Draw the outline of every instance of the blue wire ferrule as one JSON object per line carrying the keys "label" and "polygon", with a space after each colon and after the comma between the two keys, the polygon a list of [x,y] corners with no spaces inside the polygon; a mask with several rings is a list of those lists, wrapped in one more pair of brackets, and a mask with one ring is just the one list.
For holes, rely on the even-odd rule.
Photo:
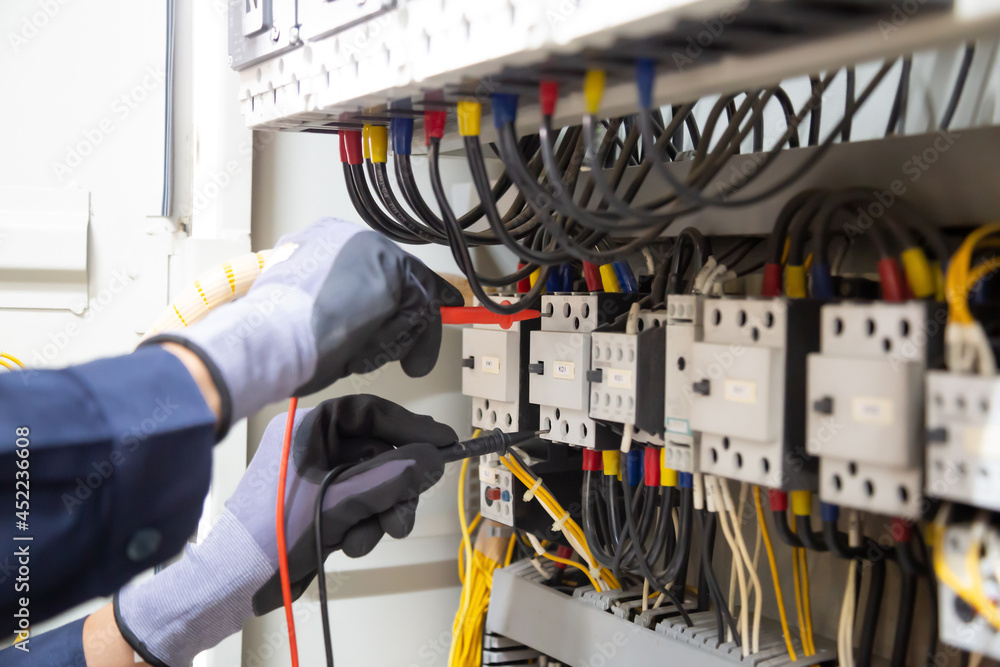
{"label": "blue wire ferrule", "polygon": [[517,95],[505,93],[495,93],[491,96],[492,102],[492,109],[494,121],[494,126],[498,129],[502,128],[505,124],[514,122],[516,118],[518,99]]}
{"label": "blue wire ferrule", "polygon": [[693,489],[693,474],[691,473],[681,472],[679,475],[678,486],[681,488],[686,488]]}
{"label": "blue wire ferrule", "polygon": [[546,291],[550,293],[555,293],[563,291],[561,288],[561,282],[558,269],[554,267],[549,273],[546,283]]}
{"label": "blue wire ferrule", "polygon": [[573,288],[574,276],[572,264],[566,263],[559,266],[560,290],[563,292],[572,292]]}
{"label": "blue wire ferrule", "polygon": [[620,260],[613,263],[614,269],[623,292],[634,293],[638,292],[638,285],[631,269],[627,262]]}
{"label": "blue wire ferrule", "polygon": [[411,154],[411,148],[414,131],[414,118],[390,118],[390,131],[393,153],[399,155],[407,155]]}
{"label": "blue wire ferrule", "polygon": [[643,480],[643,453],[641,448],[633,448],[628,452],[626,460],[626,469],[627,481],[629,485],[634,487],[640,485]]}
{"label": "blue wire ferrule", "polygon": [[655,76],[655,62],[651,59],[644,58],[638,60],[636,64],[636,77],[639,94],[639,101],[641,109],[650,109],[653,105],[653,88]]}
{"label": "blue wire ferrule", "polygon": [[822,522],[836,522],[839,518],[839,505],[827,503],[820,501],[820,514]]}
{"label": "blue wire ferrule", "polygon": [[834,296],[834,292],[830,270],[829,266],[821,262],[814,262],[810,268],[810,273],[812,280],[812,293],[814,297],[822,299],[832,299]]}

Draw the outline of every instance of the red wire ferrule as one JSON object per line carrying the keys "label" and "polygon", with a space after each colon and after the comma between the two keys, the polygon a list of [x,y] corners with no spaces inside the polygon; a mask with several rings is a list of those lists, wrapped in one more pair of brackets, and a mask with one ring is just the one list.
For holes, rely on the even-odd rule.
{"label": "red wire ferrule", "polygon": [[782,268],[780,264],[766,263],[763,272],[762,296],[767,297],[779,297],[782,293]]}
{"label": "red wire ferrule", "polygon": [[341,147],[341,161],[352,165],[363,164],[363,159],[362,134],[360,131],[348,130],[341,130],[339,134]]}
{"label": "red wire ferrule", "polygon": [[893,258],[879,259],[878,266],[878,271],[881,283],[883,300],[890,302],[903,302],[903,282],[902,273],[898,264]]}
{"label": "red wire ferrule", "polygon": [[656,487],[660,486],[660,449],[650,446],[645,448],[644,453],[644,477],[645,485],[651,487]]}
{"label": "red wire ferrule", "polygon": [[769,501],[772,511],[776,511],[783,512],[787,510],[788,504],[788,494],[782,491],[775,489],[769,489]]}
{"label": "red wire ferrule", "polygon": [[544,116],[551,116],[554,114],[559,95],[559,86],[558,82],[552,81],[542,81],[539,86],[539,98],[541,111]]}
{"label": "red wire ferrule", "polygon": [[431,139],[435,138],[439,139],[443,138],[447,116],[447,112],[435,110],[428,110],[424,112],[424,122],[425,144],[430,145]]}
{"label": "red wire ferrule", "polygon": [[603,470],[603,457],[601,452],[593,449],[583,449],[583,462],[582,469],[585,471],[590,471],[594,472]]}

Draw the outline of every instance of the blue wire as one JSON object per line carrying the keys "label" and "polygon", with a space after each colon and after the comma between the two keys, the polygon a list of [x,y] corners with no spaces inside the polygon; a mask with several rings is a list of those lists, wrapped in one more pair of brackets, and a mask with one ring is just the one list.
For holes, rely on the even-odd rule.
{"label": "blue wire", "polygon": [[614,269],[620,285],[624,292],[634,293],[638,292],[638,287],[637,282],[631,269],[627,262],[619,260],[613,263]]}

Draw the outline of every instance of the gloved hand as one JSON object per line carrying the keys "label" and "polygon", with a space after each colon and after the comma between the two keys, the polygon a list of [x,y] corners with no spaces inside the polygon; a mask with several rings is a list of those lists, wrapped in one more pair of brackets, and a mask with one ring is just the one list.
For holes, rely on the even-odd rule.
{"label": "gloved hand", "polygon": [[[343,463],[358,463],[340,475],[324,496],[322,520],[324,555],[340,549],[351,558],[370,553],[385,533],[399,539],[412,532],[418,495],[440,479],[445,465],[436,447],[458,440],[453,429],[428,417],[417,415],[389,401],[367,394],[326,400],[314,409],[297,412],[286,484],[286,539],[293,598],[297,598],[317,574],[314,533],[314,513],[319,487],[326,472]],[[251,615],[266,613],[282,605],[275,526],[278,473],[286,419],[284,414],[269,423],[256,454],[218,521],[202,542],[187,548],[184,558],[148,580],[122,589],[114,600],[115,617],[124,638],[148,663],[173,665],[188,664],[198,652],[211,647],[240,628]]]}
{"label": "gloved hand", "polygon": [[428,374],[437,361],[441,337],[440,306],[463,306],[461,293],[385,237],[345,221],[328,218],[281,238],[262,273],[245,296],[216,310],[188,329],[153,336],[142,345],[175,342],[195,352],[210,370],[222,398],[221,435],[230,424],[254,413],[271,402],[315,392],[350,374],[372,371],[391,361],[400,360],[404,371],[413,378]]}

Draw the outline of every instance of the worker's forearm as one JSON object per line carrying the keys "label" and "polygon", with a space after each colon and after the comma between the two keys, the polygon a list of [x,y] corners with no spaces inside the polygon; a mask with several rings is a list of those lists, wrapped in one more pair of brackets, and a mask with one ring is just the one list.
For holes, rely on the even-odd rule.
{"label": "worker's forearm", "polygon": [[176,343],[166,342],[162,344],[163,349],[177,357],[184,365],[197,385],[208,406],[218,419],[221,413],[221,396],[218,388],[213,380],[209,371],[202,360],[195,354],[186,348]]}
{"label": "worker's forearm", "polygon": [[87,618],[83,627],[83,644],[87,667],[134,667],[148,664],[139,660],[132,649],[122,636],[114,618],[113,605],[109,603]]}

